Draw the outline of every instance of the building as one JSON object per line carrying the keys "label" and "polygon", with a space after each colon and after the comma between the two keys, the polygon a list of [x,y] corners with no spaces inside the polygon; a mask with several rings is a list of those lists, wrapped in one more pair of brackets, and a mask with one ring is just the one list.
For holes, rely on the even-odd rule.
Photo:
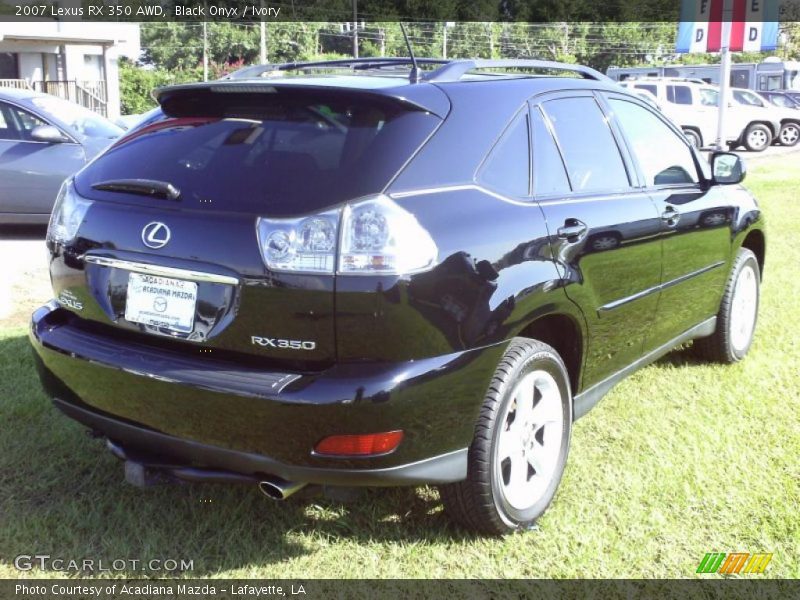
{"label": "building", "polygon": [[41,21],[37,22],[0,22],[0,86],[29,88],[58,96],[75,102],[113,119],[120,115],[120,102],[118,60],[122,55],[136,61],[140,56],[139,24],[134,23],[72,22]]}

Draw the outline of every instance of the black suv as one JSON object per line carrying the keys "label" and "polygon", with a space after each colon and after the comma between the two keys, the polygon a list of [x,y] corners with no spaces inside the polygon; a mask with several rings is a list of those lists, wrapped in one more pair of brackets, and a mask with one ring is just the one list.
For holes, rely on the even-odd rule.
{"label": "black suv", "polygon": [[622,378],[690,339],[705,357],[734,363],[748,352],[756,320],[765,249],[762,216],[753,197],[740,186],[744,166],[734,154],[717,153],[708,164],[676,127],[639,98],[587,67],[535,61],[365,59],[251,67],[225,80],[164,88],[155,93],[165,115],[128,134],[62,186],[47,236],[55,300],[33,313],[31,336],[43,385],[60,410],[106,438],[110,451],[124,460],[128,479],[142,484],[159,477],[258,484],[271,497],[284,498],[306,485],[365,486],[437,484],[448,513],[470,528],[495,534],[529,526],[551,502],[565,466],[573,423]]}

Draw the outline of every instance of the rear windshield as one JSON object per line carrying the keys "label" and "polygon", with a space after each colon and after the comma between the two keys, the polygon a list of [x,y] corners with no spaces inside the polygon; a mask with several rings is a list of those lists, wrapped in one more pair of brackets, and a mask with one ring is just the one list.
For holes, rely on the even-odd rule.
{"label": "rear windshield", "polygon": [[309,90],[276,92],[268,93],[213,93],[202,91],[167,99],[163,107],[167,118],[143,127],[120,140],[76,177],[76,188],[82,196],[100,200],[153,203],[171,202],[118,192],[93,190],[92,184],[127,179],[146,179],[170,183],[181,191],[179,206],[280,216],[305,213],[360,196],[380,192],[435,128],[440,119],[430,113],[411,109],[395,100],[361,94]]}

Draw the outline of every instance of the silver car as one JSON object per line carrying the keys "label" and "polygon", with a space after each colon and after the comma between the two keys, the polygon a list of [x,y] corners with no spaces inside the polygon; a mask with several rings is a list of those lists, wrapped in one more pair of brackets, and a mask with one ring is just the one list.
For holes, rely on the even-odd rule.
{"label": "silver car", "polygon": [[122,133],[121,129],[103,117],[78,105],[54,96],[26,90],[0,88],[0,224],[29,224],[46,223],[62,182],[81,168]]}

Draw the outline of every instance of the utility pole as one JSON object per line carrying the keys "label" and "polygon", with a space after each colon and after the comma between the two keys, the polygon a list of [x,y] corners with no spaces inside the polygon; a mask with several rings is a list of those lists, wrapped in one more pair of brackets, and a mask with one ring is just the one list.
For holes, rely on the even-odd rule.
{"label": "utility pole", "polygon": [[357,0],[352,0],[353,16],[353,58],[359,58],[358,30],[357,13]]}
{"label": "utility pole", "polygon": [[207,27],[207,23],[205,20],[203,23],[203,73],[204,81],[208,81],[208,48]]}
{"label": "utility pole", "polygon": [[260,23],[260,63],[264,65],[267,61],[267,52],[266,29],[266,24],[263,16],[264,2],[265,1],[261,0],[260,4],[262,12]]}
{"label": "utility pole", "polygon": [[725,115],[728,104],[728,93],[730,82],[731,63],[730,48],[732,10],[728,6],[723,13],[723,17],[721,37],[721,53],[720,86],[718,104],[718,112],[717,135],[715,146],[717,150],[721,151],[726,149],[725,128]]}

